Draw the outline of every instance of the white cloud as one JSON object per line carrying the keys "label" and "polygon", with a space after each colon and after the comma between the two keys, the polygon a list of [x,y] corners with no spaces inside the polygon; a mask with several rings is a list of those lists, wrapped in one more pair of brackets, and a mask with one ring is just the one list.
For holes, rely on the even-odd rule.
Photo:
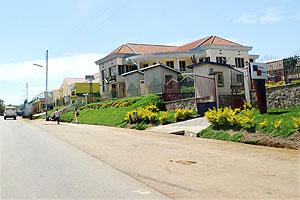
{"label": "white cloud", "polygon": [[285,9],[282,7],[271,7],[266,9],[265,9],[254,12],[246,13],[241,16],[237,18],[232,20],[233,23],[252,24],[266,24],[280,22],[286,20],[297,20],[297,15],[294,15],[290,13],[287,13]]}
{"label": "white cloud", "polygon": [[[0,65],[0,99],[4,99],[6,102],[19,103],[24,100],[25,88],[25,83],[28,82],[29,84],[29,97],[31,98],[41,92],[45,90],[45,68],[40,68],[32,65],[35,63],[45,65],[45,60],[32,60],[17,63],[13,63],[5,64]],[[49,58],[49,91],[58,88],[61,84],[64,78],[71,77],[78,78],[83,77],[88,74],[93,74],[98,73],[98,69],[95,63],[95,61],[105,56],[105,54],[93,53],[87,53],[83,54],[64,56],[56,58]]]}

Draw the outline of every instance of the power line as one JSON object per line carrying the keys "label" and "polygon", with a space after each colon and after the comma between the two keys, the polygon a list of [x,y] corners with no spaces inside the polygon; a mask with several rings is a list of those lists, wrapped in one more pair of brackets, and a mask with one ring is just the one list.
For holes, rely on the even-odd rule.
{"label": "power line", "polygon": [[[89,30],[91,29],[85,28],[87,29],[82,29],[83,31],[81,32],[85,33],[89,31],[89,33],[93,32],[97,30],[111,18],[115,16],[120,10],[125,8],[131,1],[132,1],[134,0],[129,0],[127,1],[120,7],[114,10],[115,9],[111,6],[112,9],[109,10],[108,13],[111,11],[114,11],[103,20],[99,23],[100,24],[94,26],[90,32]],[[78,44],[80,44],[81,40],[79,37],[77,41],[72,44],[70,48],[73,48],[77,47]],[[114,2],[118,2],[120,1],[116,1]]]}

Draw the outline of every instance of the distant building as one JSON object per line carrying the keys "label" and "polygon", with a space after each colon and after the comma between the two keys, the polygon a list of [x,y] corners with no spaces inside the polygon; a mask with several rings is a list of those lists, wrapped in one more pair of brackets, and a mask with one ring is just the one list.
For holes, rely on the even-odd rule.
{"label": "distant building", "polygon": [[79,104],[79,105],[87,103],[91,103],[96,102],[100,100],[100,88],[99,83],[90,83],[84,82],[86,83],[74,83],[69,86],[69,87],[71,91],[71,104]]}
{"label": "distant building", "polygon": [[46,93],[47,95],[47,104],[48,110],[52,109],[53,105],[52,93],[51,92],[45,93],[47,92],[43,92],[39,94],[30,101],[29,104],[31,104],[32,108],[32,113],[34,114],[41,113],[46,111],[46,103],[45,99]]}
{"label": "distant building", "polygon": [[67,105],[71,104],[71,85],[75,84],[76,83],[83,83],[87,81],[83,78],[65,78],[63,81],[63,82],[60,88],[62,91],[63,105]]}
{"label": "distant building", "polygon": [[285,79],[284,76],[284,72],[283,59],[280,60],[279,60],[268,62],[266,63],[268,76],[268,79],[274,81],[281,81]]}
{"label": "distant building", "polygon": [[300,57],[298,56],[294,56],[296,57],[291,57],[278,60],[272,61],[266,63],[269,80],[278,81],[282,81],[289,82],[293,80],[297,80],[300,79]]}

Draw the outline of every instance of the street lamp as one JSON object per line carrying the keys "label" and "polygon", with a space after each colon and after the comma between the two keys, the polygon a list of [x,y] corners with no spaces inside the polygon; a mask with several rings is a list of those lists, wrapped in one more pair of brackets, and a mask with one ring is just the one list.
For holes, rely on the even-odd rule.
{"label": "street lamp", "polygon": [[[46,86],[45,97],[46,113],[46,122],[48,119],[48,50],[46,50],[46,64],[45,62],[46,66],[45,64],[46,74]],[[45,66],[38,64],[33,64],[34,66],[43,67]]]}

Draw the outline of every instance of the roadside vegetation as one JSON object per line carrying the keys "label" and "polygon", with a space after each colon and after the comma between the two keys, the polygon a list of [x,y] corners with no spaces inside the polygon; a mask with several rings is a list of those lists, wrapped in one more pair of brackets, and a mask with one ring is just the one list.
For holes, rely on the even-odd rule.
{"label": "roadside vegetation", "polygon": [[258,144],[278,147],[299,148],[300,122],[300,107],[295,107],[283,109],[269,109],[267,114],[261,115],[257,109],[253,109],[250,104],[245,103],[243,109],[232,109],[229,107],[218,109],[219,110],[213,109],[205,113],[205,116],[212,125],[198,134],[199,137],[246,143],[251,144]]}
{"label": "roadside vegetation", "polygon": [[[173,112],[169,112],[165,111],[163,105],[159,96],[155,95],[149,95],[149,96],[125,98],[116,100],[105,100],[98,103],[89,104],[78,108],[80,114],[78,118],[78,122],[82,124],[88,124],[109,126],[120,127],[127,127],[142,130],[146,129],[149,126],[155,126],[161,124],[166,124],[184,120],[192,118],[196,116],[196,112],[191,110],[184,110],[180,109]],[[72,111],[66,113],[61,116],[61,121],[68,122],[74,122],[74,115]]]}
{"label": "roadside vegetation", "polygon": [[290,85],[300,84],[300,80],[295,80],[291,81],[291,82],[287,84],[283,81],[277,81],[279,82],[271,81],[266,82],[266,88],[271,88],[283,86]]}

